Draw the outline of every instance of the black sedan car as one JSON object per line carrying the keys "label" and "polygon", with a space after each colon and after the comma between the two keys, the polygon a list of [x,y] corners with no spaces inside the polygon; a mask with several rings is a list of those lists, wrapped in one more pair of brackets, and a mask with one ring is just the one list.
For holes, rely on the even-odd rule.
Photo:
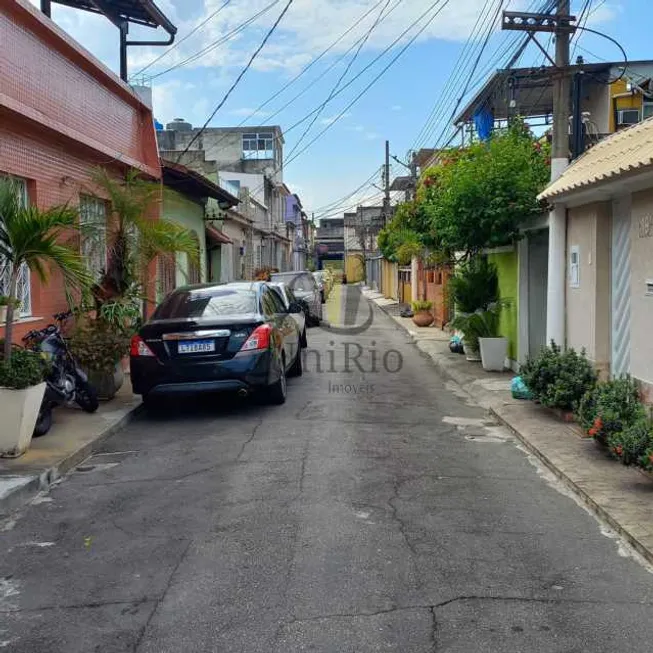
{"label": "black sedan car", "polygon": [[171,293],[157,308],[152,317],[132,339],[130,354],[131,379],[134,392],[141,395],[145,404],[169,394],[228,391],[235,391],[242,396],[255,392],[277,405],[285,402],[287,389],[285,377],[302,375],[300,334],[292,313],[301,311],[303,307],[293,304],[287,309],[277,291],[264,282],[241,282],[213,285],[200,285],[181,287]]}

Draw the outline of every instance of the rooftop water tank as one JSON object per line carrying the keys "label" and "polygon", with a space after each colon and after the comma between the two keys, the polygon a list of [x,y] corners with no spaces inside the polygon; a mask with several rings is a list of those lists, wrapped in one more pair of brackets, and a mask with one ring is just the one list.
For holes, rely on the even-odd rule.
{"label": "rooftop water tank", "polygon": [[167,130],[178,131],[191,131],[193,128],[192,124],[186,121],[182,118],[176,118],[165,126]]}

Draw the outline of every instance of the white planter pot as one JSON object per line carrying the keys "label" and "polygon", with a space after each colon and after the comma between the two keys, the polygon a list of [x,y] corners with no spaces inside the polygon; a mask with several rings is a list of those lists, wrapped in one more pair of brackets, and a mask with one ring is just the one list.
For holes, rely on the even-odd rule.
{"label": "white planter pot", "polygon": [[45,382],[22,390],[0,388],[0,414],[2,418],[2,428],[0,428],[0,456],[7,457],[17,457],[23,454],[29,447],[46,386]]}
{"label": "white planter pot", "polygon": [[508,339],[504,337],[496,338],[479,338],[480,349],[482,364],[483,368],[487,371],[503,371],[505,368],[505,364],[507,356],[508,344]]}

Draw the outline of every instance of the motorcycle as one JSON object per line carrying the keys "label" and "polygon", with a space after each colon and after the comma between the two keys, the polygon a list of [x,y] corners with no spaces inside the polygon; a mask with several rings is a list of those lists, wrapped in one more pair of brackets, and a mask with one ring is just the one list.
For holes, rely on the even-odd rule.
{"label": "motorcycle", "polygon": [[62,334],[61,325],[73,314],[70,311],[53,316],[57,324],[52,324],[40,330],[33,330],[26,334],[23,339],[26,347],[41,354],[49,363],[49,372],[46,378],[46,387],[33,435],[37,437],[45,434],[50,430],[52,423],[52,412],[55,407],[62,405],[70,406],[76,403],[84,412],[93,413],[98,409],[99,403],[96,391],[89,382],[87,376],[74,359]]}

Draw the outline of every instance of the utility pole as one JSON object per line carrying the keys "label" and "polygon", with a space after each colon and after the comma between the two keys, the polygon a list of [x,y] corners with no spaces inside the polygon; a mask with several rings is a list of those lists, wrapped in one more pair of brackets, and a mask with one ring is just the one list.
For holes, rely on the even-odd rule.
{"label": "utility pole", "polygon": [[[570,81],[569,76],[570,32],[560,28],[564,18],[570,14],[570,0],[558,0],[556,11],[559,28],[556,32],[555,55],[556,75],[553,88],[553,121],[551,171],[551,181],[555,181],[564,171],[569,162],[569,133]],[[566,209],[559,205],[554,205],[549,215],[549,250],[548,254],[546,343],[553,341],[564,348],[566,344],[565,321],[566,261]]]}
{"label": "utility pole", "polygon": [[[569,117],[570,113],[569,44],[571,35],[575,30],[575,17],[570,15],[570,0],[557,0],[554,15],[518,12],[503,12],[502,29],[527,31],[530,37],[542,50],[546,51],[535,38],[537,32],[553,32],[555,36],[555,59],[550,62],[554,64],[553,91],[553,112],[551,174],[551,181],[555,181],[569,164]],[[565,347],[566,233],[566,211],[561,205],[554,205],[549,215],[549,229],[547,291],[546,344],[553,340],[560,346]]]}
{"label": "utility pole", "polygon": [[384,226],[389,221],[390,215],[390,145],[388,139],[385,142],[385,153],[384,176],[384,189],[383,212]]}

